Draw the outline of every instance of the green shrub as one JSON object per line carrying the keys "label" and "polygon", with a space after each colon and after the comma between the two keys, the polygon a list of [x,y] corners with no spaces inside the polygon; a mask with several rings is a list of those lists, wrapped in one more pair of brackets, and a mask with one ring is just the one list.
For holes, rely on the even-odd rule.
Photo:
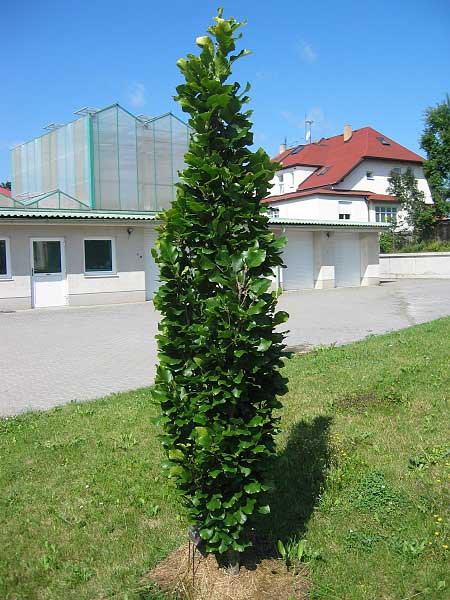
{"label": "green shrub", "polygon": [[175,202],[162,216],[163,221],[154,255],[160,269],[161,285],[155,299],[155,307],[163,313],[158,337],[159,359],[154,396],[161,406],[164,433],[161,440],[169,458],[164,465],[185,502],[191,523],[198,527],[207,551],[233,554],[244,550],[250,544],[247,533],[250,517],[257,511],[265,515],[271,510],[264,503],[266,461],[274,452],[277,419],[272,410],[281,406],[277,396],[286,392],[286,381],[279,372],[283,355],[283,335],[274,329],[288,318],[285,312],[275,312],[278,292],[270,292],[273,269],[282,264],[281,253],[285,240],[275,238],[260,202],[267,195],[276,167],[262,149],[253,152],[248,148],[253,142],[249,110],[241,110],[248,101],[249,84],[242,90],[237,82],[227,83],[233,63],[249,52],[245,49],[235,53],[236,32],[242,24],[233,19],[224,20],[220,9],[214,25],[207,29],[211,35],[197,38],[202,53],[177,61],[186,82],[177,87],[177,100],[190,116],[189,124],[193,131]]}

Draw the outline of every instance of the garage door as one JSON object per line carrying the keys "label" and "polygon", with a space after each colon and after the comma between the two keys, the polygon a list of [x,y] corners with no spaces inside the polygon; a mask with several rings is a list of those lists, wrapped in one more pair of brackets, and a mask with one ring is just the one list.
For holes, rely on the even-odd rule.
{"label": "garage door", "polygon": [[283,290],[294,290],[312,288],[314,287],[313,243],[313,236],[312,232],[305,232],[292,230],[287,233],[288,239],[283,256],[286,267],[283,271]]}
{"label": "garage door", "polygon": [[361,260],[360,255],[360,241],[358,233],[334,233],[335,242],[334,246],[335,250],[335,287],[351,287],[360,285],[360,264]]}
{"label": "garage door", "polygon": [[155,262],[151,253],[151,249],[155,247],[155,245],[157,234],[156,230],[152,229],[144,229],[144,256],[145,276],[146,296],[146,300],[151,300],[159,286],[159,270]]}

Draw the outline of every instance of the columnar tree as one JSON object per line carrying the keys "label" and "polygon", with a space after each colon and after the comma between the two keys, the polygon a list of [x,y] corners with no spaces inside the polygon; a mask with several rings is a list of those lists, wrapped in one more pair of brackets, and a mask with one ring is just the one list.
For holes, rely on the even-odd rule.
{"label": "columnar tree", "polygon": [[267,194],[276,168],[262,148],[252,152],[251,111],[247,110],[249,83],[243,90],[238,82],[229,82],[234,62],[248,54],[247,50],[236,51],[236,41],[242,37],[237,31],[243,24],[233,18],[224,19],[220,8],[207,36],[197,38],[200,55],[189,54],[177,64],[186,81],[178,86],[176,99],[188,114],[192,134],[175,200],[169,210],[164,212],[154,257],[159,266],[161,285],[155,297],[155,305],[162,314],[158,336],[159,358],[154,394],[161,407],[162,443],[167,453],[166,468],[185,502],[191,523],[198,527],[207,551],[227,555],[228,561],[236,569],[239,554],[249,545],[248,526],[251,516],[257,511],[264,514],[271,510],[264,502],[266,463],[274,451],[277,419],[273,411],[281,406],[277,397],[286,392],[286,381],[281,374],[284,335],[275,329],[289,317],[284,311],[276,312],[277,292],[270,291],[274,269],[282,265],[281,251],[285,241],[269,231],[268,218],[260,202]]}

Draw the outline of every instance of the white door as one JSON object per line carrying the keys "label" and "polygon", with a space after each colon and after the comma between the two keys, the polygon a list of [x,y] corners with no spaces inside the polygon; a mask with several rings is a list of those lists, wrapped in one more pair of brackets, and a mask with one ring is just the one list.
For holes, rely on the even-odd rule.
{"label": "white door", "polygon": [[361,277],[360,273],[361,267],[361,251],[359,233],[340,233],[336,232],[334,235],[335,274],[335,287],[351,287],[360,285]]}
{"label": "white door", "polygon": [[283,257],[286,267],[283,271],[283,290],[294,290],[314,288],[314,276],[313,233],[292,229],[287,233],[288,241],[285,248]]}
{"label": "white door", "polygon": [[159,270],[151,253],[151,249],[155,247],[157,233],[155,229],[144,229],[144,258],[145,276],[146,296],[146,300],[151,300],[153,297],[159,286]]}
{"label": "white door", "polygon": [[30,240],[31,250],[32,280],[32,307],[44,307],[61,306],[67,304],[67,287],[65,265],[64,238],[35,238]]}

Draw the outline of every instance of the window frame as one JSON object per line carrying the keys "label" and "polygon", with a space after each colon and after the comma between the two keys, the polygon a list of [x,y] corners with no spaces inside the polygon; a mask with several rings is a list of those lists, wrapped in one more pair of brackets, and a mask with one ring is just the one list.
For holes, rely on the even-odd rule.
{"label": "window frame", "polygon": [[339,213],[339,220],[350,220],[351,214],[349,213]]}
{"label": "window frame", "polygon": [[[85,278],[106,277],[117,277],[116,246],[116,241],[115,237],[109,236],[89,236],[83,238],[83,270]],[[88,241],[111,241],[111,271],[86,271],[86,249],[85,242]]]}
{"label": "window frame", "polygon": [[4,274],[0,274],[0,281],[8,280],[12,280],[11,258],[10,243],[10,238],[8,237],[2,237],[4,236],[0,237],[0,241],[5,241],[6,268],[6,273]]}
{"label": "window frame", "polygon": [[279,207],[275,207],[269,206],[268,210],[270,219],[271,218],[279,218],[279,214],[280,210]]}
{"label": "window frame", "polygon": [[366,170],[366,179],[369,180],[374,180],[374,172],[369,170]]}
{"label": "window frame", "polygon": [[[399,211],[398,207],[382,206],[375,206],[375,222],[380,223],[391,223],[397,225],[398,223],[398,211]],[[383,219],[378,219],[377,216],[383,216]],[[392,218],[394,213],[395,219]],[[392,219],[392,221],[389,221],[388,218]]]}

